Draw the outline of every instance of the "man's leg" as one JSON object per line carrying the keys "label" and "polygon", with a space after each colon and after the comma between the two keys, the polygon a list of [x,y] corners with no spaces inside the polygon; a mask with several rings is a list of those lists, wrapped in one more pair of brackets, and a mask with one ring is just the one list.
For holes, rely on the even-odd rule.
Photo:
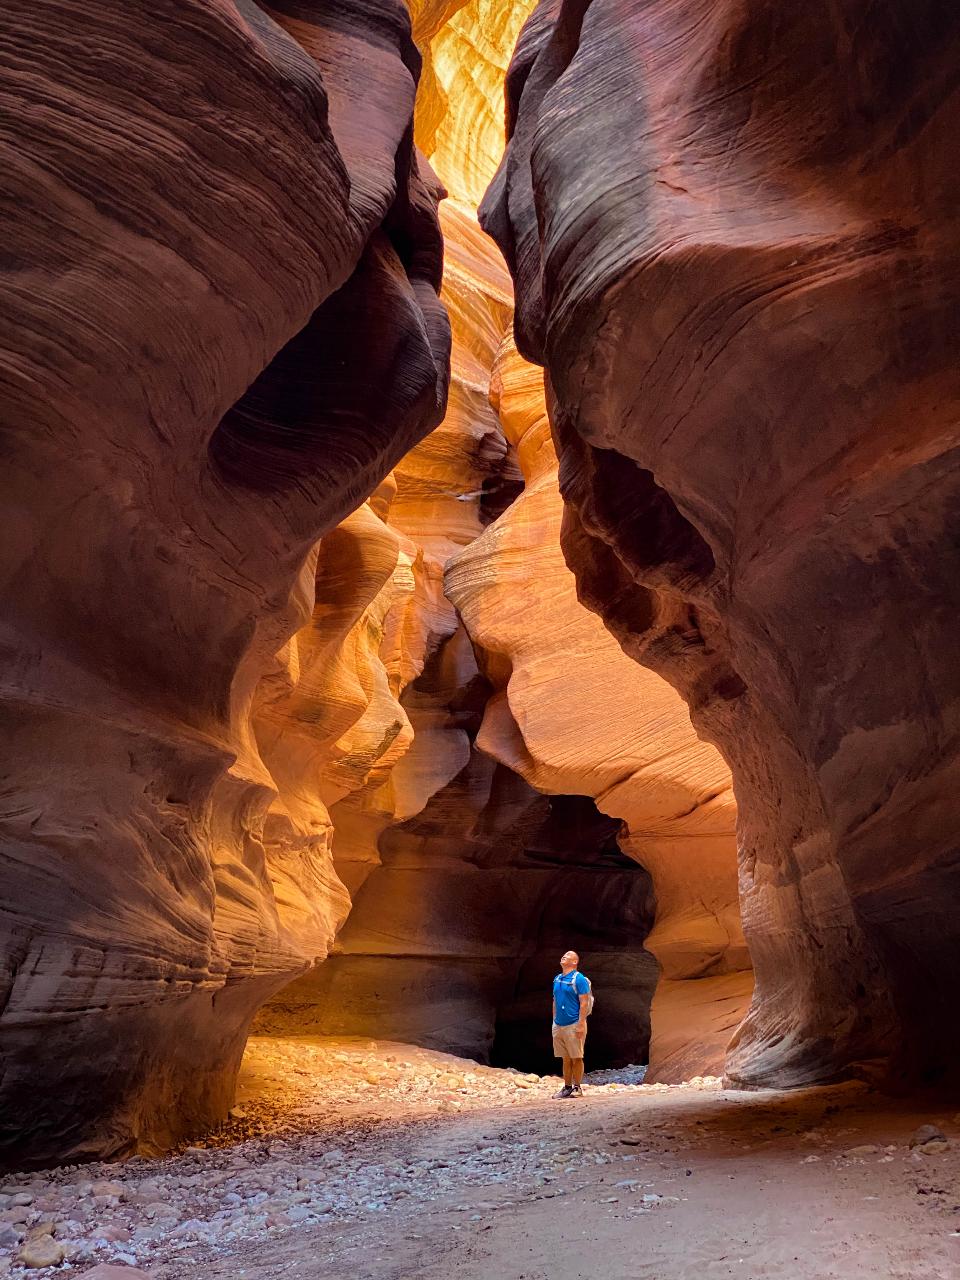
{"label": "man's leg", "polygon": [[[575,1067],[574,1060],[565,1056],[562,1058],[564,1081],[565,1086],[571,1086],[574,1082],[574,1073]],[[581,1078],[582,1076],[582,1060],[581,1062]]]}
{"label": "man's leg", "polygon": [[572,1078],[571,1083],[578,1086],[581,1084],[584,1073],[584,1060],[583,1057],[571,1060],[572,1074]]}

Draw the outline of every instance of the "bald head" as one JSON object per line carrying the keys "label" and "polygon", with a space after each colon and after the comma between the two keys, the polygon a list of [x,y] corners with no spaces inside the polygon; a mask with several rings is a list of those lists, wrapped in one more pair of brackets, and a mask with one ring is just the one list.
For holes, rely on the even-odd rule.
{"label": "bald head", "polygon": [[562,973],[569,973],[573,971],[578,967],[579,961],[579,956],[577,952],[568,949],[561,958],[560,963]]}

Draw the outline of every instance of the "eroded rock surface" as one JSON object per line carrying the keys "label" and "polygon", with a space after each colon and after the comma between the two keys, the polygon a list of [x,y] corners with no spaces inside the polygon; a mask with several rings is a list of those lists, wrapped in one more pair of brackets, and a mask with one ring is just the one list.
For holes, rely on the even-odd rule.
{"label": "eroded rock surface", "polygon": [[[276,750],[299,769],[301,797],[316,776],[334,828],[335,868],[352,895],[352,908],[330,959],[277,994],[259,1016],[257,1027],[268,1031],[379,1035],[515,1065],[543,1068],[553,1060],[544,1003],[560,955],[575,939],[590,958],[590,972],[604,993],[591,1044],[595,1060],[610,1063],[646,1059],[655,964],[643,945],[652,921],[649,878],[621,856],[616,844],[617,822],[602,818],[585,796],[550,801],[514,770],[474,744],[494,688],[478,668],[474,644],[444,587],[444,566],[477,540],[522,484],[513,449],[488,392],[496,354],[511,317],[509,279],[495,247],[458,203],[443,210],[447,249],[443,292],[453,329],[451,394],[444,423],[405,457],[357,523],[353,516],[321,543],[321,566],[331,547],[344,543],[328,587],[320,588],[312,625],[296,641],[314,651],[313,633],[330,634],[331,648],[316,650],[317,689],[304,673],[291,695],[270,707]],[[361,716],[349,691],[376,684],[384,690],[383,699],[363,699]],[[334,598],[352,631],[331,630],[326,607]],[[383,623],[383,602],[400,591],[403,603],[394,623]],[[339,742],[322,728],[340,707]],[[394,568],[398,548],[407,572],[404,586]],[[384,565],[381,578],[359,571],[370,562]],[[311,697],[305,712],[297,709],[308,687]]]}
{"label": "eroded rock surface", "polygon": [[591,795],[603,812],[624,820],[619,845],[651,873],[657,904],[656,924],[643,945],[658,959],[663,974],[654,1005],[650,1079],[678,1080],[722,1068],[724,1050],[750,998],[751,974],[739,918],[734,829],[735,811],[728,770],[716,750],[696,737],[682,699],[666,681],[630,660],[598,617],[577,601],[575,580],[560,551],[562,507],[557,478],[558,463],[547,420],[542,370],[522,360],[511,340],[504,340],[494,372],[492,398],[524,473],[525,489],[499,520],[448,563],[447,590],[459,609],[495,694],[485,707],[477,745],[543,792]]}
{"label": "eroded rock surface", "polygon": [[0,397],[4,403],[3,712],[7,741],[0,847],[0,1162],[147,1149],[225,1113],[247,1025],[258,1003],[327,949],[348,902],[332,866],[329,826],[311,796],[291,795],[300,771],[274,749],[275,779],[257,748],[277,687],[299,679],[289,638],[312,614],[319,537],[357,506],[409,447],[443,416],[450,330],[437,294],[442,269],[436,181],[412,150],[411,125],[419,61],[401,3],[304,7],[296,3],[58,4],[7,5],[0,20],[0,86],[6,192]]}
{"label": "eroded rock surface", "polygon": [[524,28],[508,80],[509,151],[481,215],[505,251],[518,287],[517,340],[523,354],[546,365],[566,510],[563,544],[584,601],[599,613],[627,651],[676,685],[701,733],[719,746],[732,768],[737,792],[744,923],[758,977],[752,1007],[726,1066],[731,1079],[749,1085],[813,1082],[896,1051],[898,1073],[951,1074],[960,1058],[952,979],[959,958],[957,824],[952,812],[960,686],[952,636],[957,608],[958,208],[953,144],[960,108],[955,81],[960,19],[937,2],[876,7],[852,0],[824,9],[769,1],[747,6],[692,0],[644,5],[545,2]]}

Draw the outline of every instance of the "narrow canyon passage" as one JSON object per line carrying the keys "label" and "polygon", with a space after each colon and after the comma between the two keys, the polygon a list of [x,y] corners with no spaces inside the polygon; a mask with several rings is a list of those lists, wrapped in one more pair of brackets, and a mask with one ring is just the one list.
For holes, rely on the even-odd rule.
{"label": "narrow canyon passage", "polygon": [[[502,1277],[509,1280],[750,1275],[948,1277],[960,1264],[959,1120],[950,1100],[960,1074],[957,665],[960,252],[956,163],[960,18],[936,0],[841,0],[828,7],[698,0],[17,0],[0,11],[0,156],[6,248],[0,258],[0,494],[0,725],[0,1279],[120,1266],[175,1280],[200,1266],[213,1276]],[[561,954],[571,947],[593,984],[585,1097],[558,1100],[548,1001]]]}

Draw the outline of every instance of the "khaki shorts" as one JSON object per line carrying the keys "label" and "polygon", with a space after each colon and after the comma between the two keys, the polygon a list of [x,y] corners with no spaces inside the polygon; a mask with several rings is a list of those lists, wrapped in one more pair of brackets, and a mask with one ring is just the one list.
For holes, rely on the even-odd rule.
{"label": "khaki shorts", "polygon": [[561,1026],[553,1024],[552,1029],[553,1047],[555,1056],[559,1058],[582,1059],[584,1055],[585,1032],[581,1035],[577,1033],[576,1024]]}

